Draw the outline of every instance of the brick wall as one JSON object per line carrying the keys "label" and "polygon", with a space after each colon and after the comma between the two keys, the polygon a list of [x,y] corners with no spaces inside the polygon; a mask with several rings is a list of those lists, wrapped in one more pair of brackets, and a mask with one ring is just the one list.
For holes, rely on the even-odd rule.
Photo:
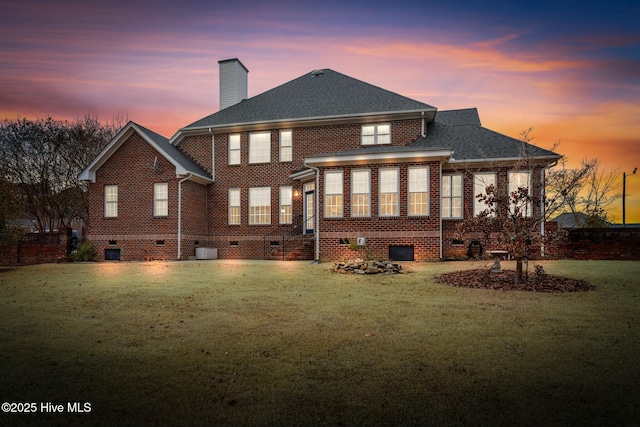
{"label": "brick wall", "polygon": [[[90,218],[88,239],[95,245],[99,259],[104,259],[106,249],[120,251],[121,260],[175,259],[178,257],[178,238],[177,234],[178,214],[178,182],[175,167],[141,137],[134,132],[96,173],[96,181],[89,186]],[[195,242],[206,241],[207,237],[206,208],[206,186],[187,181],[182,183],[182,211],[183,215],[182,226],[182,258],[195,255]],[[164,217],[154,217],[153,208],[153,195],[154,183],[168,182],[168,215]],[[116,218],[104,218],[104,185],[118,185],[118,214]]]}
{"label": "brick wall", "polygon": [[[319,224],[320,234],[320,260],[345,258],[353,255],[348,245],[340,242],[348,238],[363,237],[367,238],[367,248],[372,256],[389,258],[389,246],[414,246],[414,256],[417,261],[439,259],[440,177],[440,163],[436,161],[421,163],[394,163],[353,165],[328,167],[325,171],[338,170],[343,171],[343,218],[325,218],[323,212],[320,212]],[[408,216],[408,168],[416,166],[427,166],[429,170],[429,216]],[[399,217],[381,217],[378,210],[379,200],[379,185],[378,180],[380,168],[399,168]],[[371,217],[351,217],[351,178],[353,170],[369,170],[371,179]],[[324,206],[324,173],[321,173],[319,193],[320,206]]]}
{"label": "brick wall", "polygon": [[[265,251],[265,243],[282,235],[302,232],[299,219],[303,216],[303,182],[291,179],[290,175],[305,169],[304,158],[312,155],[360,148],[361,123],[293,128],[293,159],[289,162],[279,162],[279,148],[280,131],[291,128],[261,129],[271,134],[271,162],[262,164],[249,164],[249,131],[239,132],[241,141],[241,165],[228,165],[228,133],[215,134],[215,165],[212,161],[211,134],[185,136],[178,146],[208,172],[215,166],[215,183],[206,186],[187,181],[182,184],[183,195],[181,252],[183,258],[194,255],[196,246],[216,247],[220,258],[244,258],[263,259]],[[316,221],[316,229],[320,231],[321,259],[333,259],[351,256],[349,246],[344,244],[345,238],[367,237],[367,247],[372,255],[385,257],[389,256],[389,246],[414,246],[415,260],[434,260],[440,258],[440,162],[434,161],[425,163],[363,164],[325,168],[343,170],[343,218],[324,218],[322,211]],[[90,239],[96,246],[99,257],[103,258],[105,249],[118,249],[122,260],[161,259],[175,259],[178,255],[177,228],[178,180],[175,176],[175,168],[138,135],[134,133],[96,173],[96,183],[90,185]],[[430,210],[428,217],[410,217],[407,213],[407,171],[410,166],[429,166]],[[398,167],[400,174],[399,216],[389,218],[378,216],[378,174],[381,167]],[[366,168],[371,174],[371,217],[351,218],[351,171]],[[271,187],[271,222],[267,225],[249,225],[249,189],[253,187]],[[392,145],[407,145],[421,133],[421,119],[392,122]],[[169,186],[169,215],[164,218],[153,218],[153,186],[154,182],[167,182]],[[294,194],[292,208],[293,224],[279,224],[279,190],[280,186],[292,186]],[[104,185],[118,184],[118,218],[104,218]],[[228,188],[240,188],[241,220],[239,225],[228,225]],[[456,220],[443,220],[445,256],[466,251],[466,247],[453,244]],[[470,173],[463,171],[465,212],[473,212],[473,179]],[[497,175],[498,186],[506,189],[508,168],[500,168]],[[324,203],[324,168],[317,190],[321,207]],[[533,172],[534,192],[539,192],[539,169]],[[156,157],[159,168],[152,168]]]}
{"label": "brick wall", "polygon": [[20,264],[25,265],[60,262],[68,260],[69,244],[69,235],[71,231],[65,229],[61,232],[43,233],[32,233],[26,234],[20,242],[16,245],[0,247],[0,264]]}
{"label": "brick wall", "polygon": [[[279,146],[280,130],[289,130],[287,127],[271,129],[271,162],[264,164],[249,164],[249,132],[240,132],[241,146],[241,165],[228,165],[228,133],[215,134],[215,183],[207,188],[208,209],[208,246],[217,247],[219,258],[247,258],[262,259],[264,255],[265,237],[301,232],[301,226],[297,220],[303,216],[303,182],[289,178],[291,174],[304,169],[304,158],[314,154],[336,152],[360,147],[361,124],[344,124],[340,125],[309,127],[297,127],[292,129],[293,145],[292,162],[279,162]],[[249,202],[248,197],[250,187],[271,186],[271,225],[248,225]],[[199,164],[211,171],[211,135],[201,136],[187,136],[178,145],[193,157],[204,156],[210,160],[200,159]],[[404,145],[417,138],[421,130],[421,119],[392,122],[392,145]],[[293,224],[279,224],[279,186],[292,186],[294,191],[292,210]],[[228,192],[229,188],[239,188],[241,196],[241,225],[228,225]],[[393,221],[389,221],[385,224],[386,230],[393,226]]]}
{"label": "brick wall", "polygon": [[569,243],[561,249],[561,254],[569,258],[578,259],[623,260],[640,260],[640,228],[583,228],[581,229],[571,229],[568,233]]}

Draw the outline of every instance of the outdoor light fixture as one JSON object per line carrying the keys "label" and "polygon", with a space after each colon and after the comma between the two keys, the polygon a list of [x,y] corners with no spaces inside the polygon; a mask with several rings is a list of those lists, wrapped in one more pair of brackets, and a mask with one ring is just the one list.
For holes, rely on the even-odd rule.
{"label": "outdoor light fixture", "polygon": [[[622,219],[623,227],[626,227],[626,179],[627,175],[624,171],[623,174],[623,180],[622,201]],[[633,171],[630,175],[635,175],[637,171],[638,167],[635,167]]]}

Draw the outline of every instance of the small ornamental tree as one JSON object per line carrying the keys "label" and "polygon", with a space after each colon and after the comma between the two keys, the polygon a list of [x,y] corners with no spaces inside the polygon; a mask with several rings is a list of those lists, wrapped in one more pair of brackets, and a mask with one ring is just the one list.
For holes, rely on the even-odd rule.
{"label": "small ornamental tree", "polygon": [[[523,261],[529,259],[535,251],[543,252],[558,248],[566,239],[566,233],[561,229],[545,230],[544,224],[552,217],[567,207],[567,200],[583,188],[585,179],[593,172],[594,163],[584,161],[580,168],[560,177],[547,173],[553,182],[553,191],[534,194],[528,186],[520,185],[510,191],[491,185],[487,186],[484,193],[474,196],[486,208],[475,216],[467,214],[457,227],[458,238],[464,240],[471,235],[475,240],[479,234],[485,245],[507,251],[516,260],[516,283],[523,282]],[[521,161],[513,167],[514,171],[523,170],[532,171],[541,171],[544,166],[525,154]],[[526,143],[531,142],[530,129],[522,133],[522,141]],[[540,182],[540,189],[544,188],[546,182]]]}
{"label": "small ornamental tree", "polygon": [[486,206],[486,209],[476,216],[468,217],[458,225],[458,232],[461,238],[473,234],[480,234],[483,241],[488,245],[506,250],[516,261],[516,282],[520,283],[523,279],[523,261],[531,256],[532,251],[552,244],[557,245],[558,240],[561,240],[560,232],[541,234],[541,223],[545,220],[541,215],[534,216],[531,211],[534,200],[527,187],[520,187],[508,194],[498,192],[495,186],[491,185],[486,188],[486,194],[477,194],[476,199]]}

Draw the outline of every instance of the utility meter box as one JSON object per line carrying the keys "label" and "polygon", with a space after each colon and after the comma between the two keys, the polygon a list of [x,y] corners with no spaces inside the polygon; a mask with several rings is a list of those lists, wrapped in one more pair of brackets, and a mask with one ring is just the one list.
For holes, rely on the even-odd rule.
{"label": "utility meter box", "polygon": [[360,246],[365,246],[366,244],[366,238],[364,237],[357,237],[357,245]]}

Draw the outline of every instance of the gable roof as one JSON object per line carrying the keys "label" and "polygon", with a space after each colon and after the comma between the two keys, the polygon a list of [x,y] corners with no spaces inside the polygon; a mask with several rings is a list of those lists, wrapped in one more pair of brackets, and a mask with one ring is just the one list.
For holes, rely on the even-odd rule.
{"label": "gable roof", "polygon": [[117,150],[133,133],[137,133],[158,152],[176,167],[176,176],[184,176],[191,174],[196,182],[205,183],[213,182],[211,176],[177,148],[169,143],[168,139],[140,125],[130,121],[109,143],[101,152],[85,169],[79,176],[79,180],[95,182],[95,176],[96,172]]}
{"label": "gable roof", "polygon": [[436,110],[433,106],[417,101],[329,69],[323,69],[307,73],[291,81],[201,119],[181,129],[183,131],[213,128],[226,126],[287,121],[324,120],[351,117],[406,113],[429,113],[428,120],[432,120]]}

